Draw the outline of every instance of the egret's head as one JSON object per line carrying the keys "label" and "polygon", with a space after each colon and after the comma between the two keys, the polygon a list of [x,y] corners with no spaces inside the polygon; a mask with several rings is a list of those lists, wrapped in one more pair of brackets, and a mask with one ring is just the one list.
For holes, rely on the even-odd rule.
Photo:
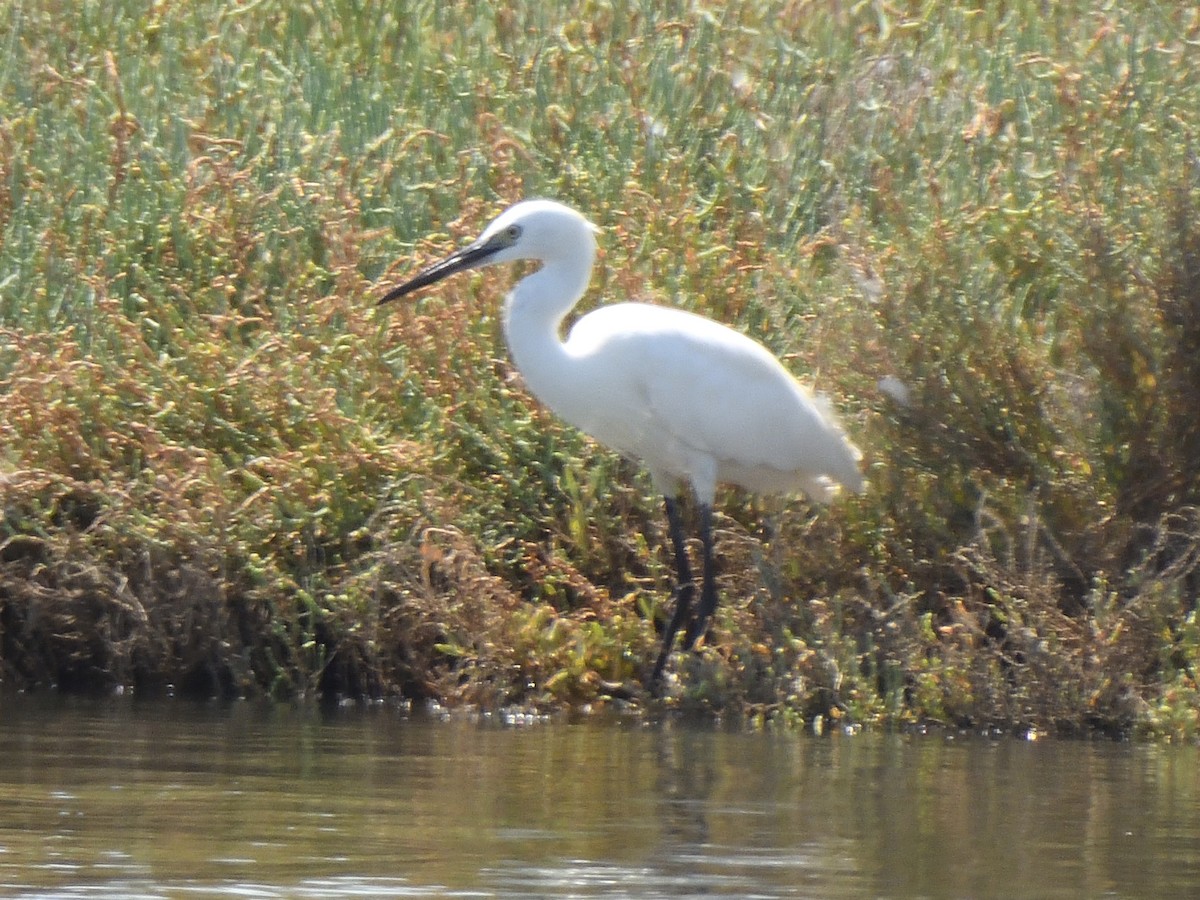
{"label": "egret's head", "polygon": [[529,200],[517,203],[500,214],[473,243],[419,272],[411,279],[388,293],[378,303],[383,304],[441,280],[455,273],[483,266],[526,259],[547,263],[560,260],[585,261],[589,270],[595,253],[595,227],[580,214],[569,207],[551,200]]}
{"label": "egret's head", "polygon": [[596,228],[574,209],[552,200],[535,199],[517,203],[500,214],[485,230],[476,243],[494,247],[494,257],[488,262],[501,262],[523,259],[550,261],[567,255],[586,252],[594,255]]}

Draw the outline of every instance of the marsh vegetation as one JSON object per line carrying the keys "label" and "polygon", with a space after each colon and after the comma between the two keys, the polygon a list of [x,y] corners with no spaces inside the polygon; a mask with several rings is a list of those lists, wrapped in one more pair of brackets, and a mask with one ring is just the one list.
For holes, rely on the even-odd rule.
{"label": "marsh vegetation", "polygon": [[120,685],[197,694],[400,696],[446,703],[561,708],[605,704],[604,683],[637,678],[651,658],[672,572],[656,497],[638,470],[560,424],[525,393],[505,355],[497,317],[506,275],[461,279],[404,308],[374,310],[381,289],[475,233],[498,209],[523,196],[555,196],[603,227],[596,277],[583,307],[630,296],[697,310],[755,336],[834,402],[865,459],[871,490],[825,508],[721,494],[715,523],[724,601],[711,642],[679,665],[669,705],[785,721],[925,722],[1195,735],[1200,723],[1200,13],[1185,4],[812,2],[497,4],[354,2],[163,3],[26,0],[8,10],[0,45],[0,671],[6,686],[94,690]]}

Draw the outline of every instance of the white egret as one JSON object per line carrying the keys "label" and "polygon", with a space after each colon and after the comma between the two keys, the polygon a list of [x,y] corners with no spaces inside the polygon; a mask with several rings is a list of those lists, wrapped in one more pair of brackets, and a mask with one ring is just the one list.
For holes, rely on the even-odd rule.
{"label": "white egret", "polygon": [[[680,627],[689,650],[704,633],[717,604],[711,520],[716,487],[721,482],[764,493],[804,493],[817,500],[829,500],[841,486],[858,493],[865,485],[857,464],[861,457],[824,401],[811,395],[764,346],[731,328],[686,311],[633,301],[604,306],[580,318],[562,341],[560,326],[588,286],[596,250],[595,227],[575,210],[547,199],[520,202],[500,214],[474,242],[421,271],[378,301],[384,304],[467,269],[519,260],[533,260],[542,266],[516,284],[504,304],[503,327],[510,353],[529,390],[559,416],[617,452],[642,461],[664,499],[678,582],[673,594],[675,604],[648,685],[655,689]],[[703,566],[699,603],[692,607],[695,594],[679,501],[689,487],[697,502]]]}

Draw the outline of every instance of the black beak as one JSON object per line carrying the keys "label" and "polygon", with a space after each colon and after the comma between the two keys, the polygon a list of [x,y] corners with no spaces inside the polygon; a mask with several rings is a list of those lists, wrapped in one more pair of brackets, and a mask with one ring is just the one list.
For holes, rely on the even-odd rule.
{"label": "black beak", "polygon": [[458,272],[468,270],[482,265],[494,254],[504,248],[504,244],[494,239],[486,242],[477,241],[419,272],[409,280],[388,292],[376,305],[382,305],[405,296],[419,289],[438,282]]}

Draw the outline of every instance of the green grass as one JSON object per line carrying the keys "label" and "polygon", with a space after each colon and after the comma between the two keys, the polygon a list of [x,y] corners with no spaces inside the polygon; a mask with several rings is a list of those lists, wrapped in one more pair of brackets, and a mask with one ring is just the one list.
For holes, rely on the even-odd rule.
{"label": "green grass", "polygon": [[[724,601],[710,645],[680,663],[667,705],[783,721],[932,722],[1193,736],[1200,731],[1200,15],[1180,3],[828,3],[823,2],[496,4],[330,2],[16,2],[0,35],[0,676],[10,686],[95,690],[121,685],[198,694],[401,695],[456,704],[603,705],[604,681],[634,679],[650,661],[671,575],[658,502],[643,474],[559,423],[524,392],[506,357],[496,315],[510,273],[462,277],[399,309],[373,309],[384,286],[476,233],[501,207],[524,196],[557,196],[603,227],[601,259],[585,307],[629,295],[692,308],[754,334],[835,401],[866,459],[871,491],[823,509],[722,494],[717,522]],[[888,375],[908,385],[913,404],[900,407],[876,387]]]}

